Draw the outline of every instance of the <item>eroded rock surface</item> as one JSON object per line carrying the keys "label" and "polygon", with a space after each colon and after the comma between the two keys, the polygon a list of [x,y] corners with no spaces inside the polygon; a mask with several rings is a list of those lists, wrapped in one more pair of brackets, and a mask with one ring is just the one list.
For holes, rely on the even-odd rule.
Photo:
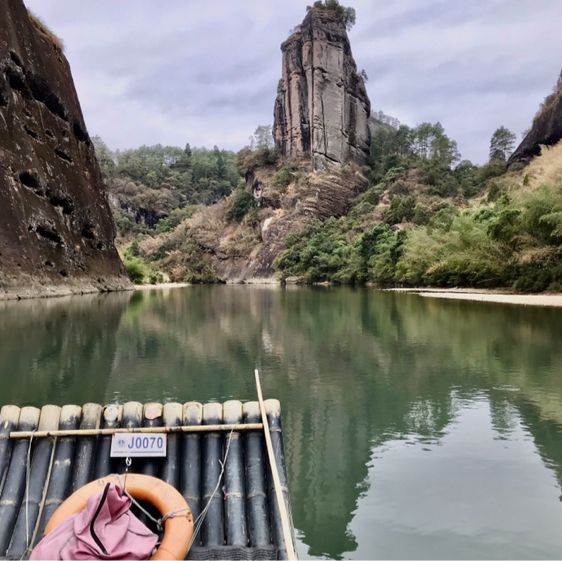
{"label": "eroded rock surface", "polygon": [[125,288],[130,285],[114,245],[115,232],[105,191],[92,144],[85,126],[68,63],[56,38],[30,16],[21,0],[4,0],[2,6],[2,23],[0,27],[0,297],[18,297]]}
{"label": "eroded rock surface", "polygon": [[370,105],[363,78],[357,70],[344,23],[331,10],[311,8],[299,28],[282,45],[282,74],[275,103],[273,133],[276,144],[282,155],[288,158],[309,158],[314,170],[320,170],[350,161],[360,164],[366,163],[369,155],[370,134],[368,124]]}
{"label": "eroded rock surface", "polygon": [[174,231],[141,241],[140,248],[143,256],[157,262],[173,281],[195,280],[199,282],[212,279],[227,282],[256,282],[273,281],[275,277],[274,260],[285,247],[287,236],[301,232],[314,220],[324,220],[330,217],[338,217],[347,213],[355,198],[366,189],[368,182],[358,165],[335,168],[329,172],[315,173],[297,168],[292,170],[290,183],[283,187],[276,186],[273,179],[275,168],[267,167],[256,169],[247,176],[246,190],[254,194],[255,206],[240,222],[228,221],[228,209],[232,206],[236,193],[216,204],[202,209],[177,227]]}
{"label": "eroded rock surface", "polygon": [[552,94],[546,99],[543,107],[534,119],[532,127],[510,158],[507,165],[510,165],[516,162],[527,163],[535,156],[539,155],[541,145],[551,146],[559,142],[562,138],[562,74],[559,80],[558,90]]}

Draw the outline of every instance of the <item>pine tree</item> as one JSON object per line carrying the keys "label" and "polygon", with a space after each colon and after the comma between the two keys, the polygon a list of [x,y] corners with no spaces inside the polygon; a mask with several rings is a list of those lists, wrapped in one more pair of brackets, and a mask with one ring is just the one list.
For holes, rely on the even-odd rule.
{"label": "pine tree", "polygon": [[506,162],[513,150],[516,138],[516,136],[512,131],[502,126],[493,133],[490,142],[490,146],[489,157],[490,161],[495,161]]}

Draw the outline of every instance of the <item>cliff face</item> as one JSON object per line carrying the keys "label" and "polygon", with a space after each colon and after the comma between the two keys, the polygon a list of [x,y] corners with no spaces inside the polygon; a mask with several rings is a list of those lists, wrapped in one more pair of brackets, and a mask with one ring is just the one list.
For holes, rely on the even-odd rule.
{"label": "cliff face", "polygon": [[310,159],[314,170],[325,169],[334,164],[341,164],[349,161],[365,164],[369,155],[370,135],[368,125],[370,106],[363,78],[358,74],[344,23],[330,9],[311,8],[297,31],[282,44],[282,74],[275,103],[273,132],[276,145],[284,157]]}
{"label": "cliff face", "polygon": [[549,146],[555,144],[562,139],[562,83],[557,92],[549,96],[545,102],[544,108],[538,113],[533,122],[531,129],[514,152],[508,162],[508,166],[516,162],[526,163],[535,156],[540,155],[540,146],[545,145]]}
{"label": "cliff face", "polygon": [[333,217],[339,217],[347,213],[353,201],[368,185],[368,180],[354,164],[348,167],[317,174],[299,169],[292,170],[290,182],[284,186],[277,185],[274,179],[276,172],[275,167],[262,167],[249,174],[247,186],[254,198],[254,206],[239,223],[228,219],[228,211],[233,206],[237,193],[212,206],[205,207],[183,222],[172,232],[146,239],[140,242],[141,257],[154,262],[174,281],[200,281],[218,280],[226,282],[260,282],[273,280],[275,275],[273,263],[278,254],[284,249],[287,237],[291,234],[298,234],[314,220],[323,220]]}
{"label": "cliff face", "polygon": [[0,32],[0,297],[30,296],[126,288],[129,283],[114,245],[115,232],[106,195],[92,145],[85,126],[68,63],[56,38],[29,15],[21,0],[3,0]]}

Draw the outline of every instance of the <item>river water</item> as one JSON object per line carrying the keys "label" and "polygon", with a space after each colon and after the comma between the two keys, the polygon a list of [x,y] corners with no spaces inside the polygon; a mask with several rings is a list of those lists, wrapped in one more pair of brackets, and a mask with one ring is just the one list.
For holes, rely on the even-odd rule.
{"label": "river water", "polygon": [[126,401],[255,399],[253,368],[260,368],[265,396],[281,399],[293,515],[301,558],[562,558],[562,310],[428,299],[414,295],[387,293],[368,289],[217,286],[0,303],[0,375],[2,403],[30,404]]}

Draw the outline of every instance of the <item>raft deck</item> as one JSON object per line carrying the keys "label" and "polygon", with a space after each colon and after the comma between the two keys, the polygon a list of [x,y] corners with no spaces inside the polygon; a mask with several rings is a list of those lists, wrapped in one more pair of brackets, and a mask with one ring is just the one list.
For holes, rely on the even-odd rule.
{"label": "raft deck", "polygon": [[[283,538],[282,524],[267,454],[259,403],[232,401],[223,403],[154,403],[96,404],[32,407],[3,406],[0,411],[0,557],[7,559],[27,558],[33,546],[41,539],[46,523],[55,510],[70,494],[90,481],[114,473],[125,473],[125,458],[110,458],[111,434],[99,433],[99,429],[134,429],[142,427],[167,427],[167,454],[165,458],[133,458],[129,471],[159,477],[179,490],[190,506],[195,520],[210,501],[207,512],[187,559],[285,559],[287,554]],[[282,437],[279,400],[265,400],[268,424],[285,503],[290,516]],[[90,432],[59,434],[45,437],[45,431],[72,431],[77,429]],[[222,482],[213,496],[221,471],[221,463],[228,448]],[[12,433],[33,430],[33,437]]]}

